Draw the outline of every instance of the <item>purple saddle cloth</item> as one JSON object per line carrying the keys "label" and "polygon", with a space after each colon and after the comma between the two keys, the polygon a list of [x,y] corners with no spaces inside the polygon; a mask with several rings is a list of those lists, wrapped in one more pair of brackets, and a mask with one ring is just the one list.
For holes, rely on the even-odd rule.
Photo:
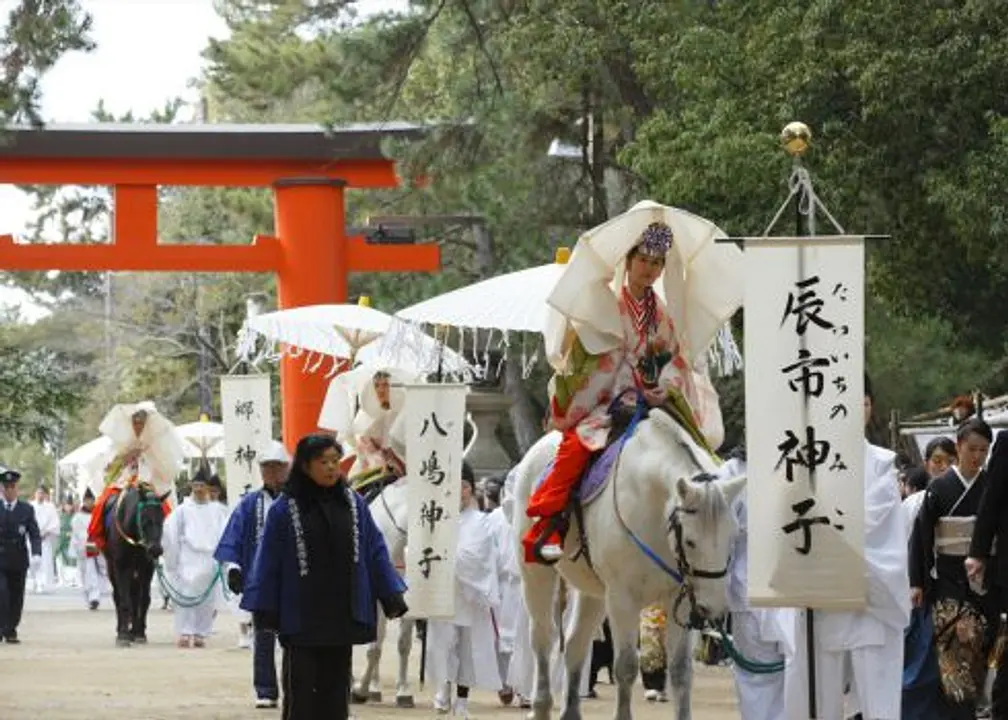
{"label": "purple saddle cloth", "polygon": [[[582,506],[586,506],[596,499],[607,484],[611,469],[625,442],[621,439],[609,445],[600,455],[596,455],[584,472],[575,491],[575,496]],[[545,468],[536,482],[535,489],[540,487],[553,466],[553,460]]]}

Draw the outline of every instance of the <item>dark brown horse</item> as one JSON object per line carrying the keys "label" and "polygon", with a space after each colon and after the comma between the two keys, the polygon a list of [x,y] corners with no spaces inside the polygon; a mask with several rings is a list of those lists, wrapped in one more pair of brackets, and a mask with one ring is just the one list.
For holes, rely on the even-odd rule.
{"label": "dark brown horse", "polygon": [[162,535],[165,516],[162,504],[169,494],[158,496],[151,486],[141,483],[138,487],[130,487],[120,492],[115,501],[107,503],[104,519],[107,541],[104,551],[117,614],[116,644],[121,647],[127,647],[134,643],[145,643],[147,614],[150,606],[150,590],[156,562],[162,553]]}

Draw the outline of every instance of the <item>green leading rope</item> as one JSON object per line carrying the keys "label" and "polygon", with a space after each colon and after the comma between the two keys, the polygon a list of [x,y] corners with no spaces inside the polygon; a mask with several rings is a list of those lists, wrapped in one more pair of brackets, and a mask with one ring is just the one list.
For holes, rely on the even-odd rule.
{"label": "green leading rope", "polygon": [[162,589],[171,602],[178,607],[185,608],[193,608],[205,602],[210,596],[218,582],[221,584],[225,600],[230,600],[233,595],[227,588],[222,575],[221,565],[217,562],[215,573],[208,586],[203,592],[197,595],[188,595],[178,590],[169,580],[162,564],[156,565],[156,574]]}
{"label": "green leading rope", "polygon": [[727,654],[737,666],[748,673],[758,675],[775,674],[783,671],[785,667],[784,661],[770,662],[760,662],[748,659],[735,647],[731,636],[724,628],[722,620],[713,624],[713,631],[719,638]]}

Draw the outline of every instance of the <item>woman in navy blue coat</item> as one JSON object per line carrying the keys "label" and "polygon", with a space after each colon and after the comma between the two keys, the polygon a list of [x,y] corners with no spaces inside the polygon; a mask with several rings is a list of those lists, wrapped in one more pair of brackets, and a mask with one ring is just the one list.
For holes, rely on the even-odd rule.
{"label": "woman in navy blue coat", "polygon": [[307,435],[298,443],[284,495],[270,506],[250,576],[246,581],[241,607],[252,613],[256,628],[275,631],[284,650],[282,669],[283,720],[334,720],[348,718],[352,646],[372,642],[376,636],[378,602],[388,618],[396,618],[408,612],[403,597],[406,588],[390,560],[386,546],[365,502],[347,485],[339,467],[343,449],[331,435]]}

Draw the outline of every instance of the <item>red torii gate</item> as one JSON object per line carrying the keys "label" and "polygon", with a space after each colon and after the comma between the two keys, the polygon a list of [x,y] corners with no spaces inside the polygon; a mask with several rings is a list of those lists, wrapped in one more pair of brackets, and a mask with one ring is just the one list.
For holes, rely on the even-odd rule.
{"label": "red torii gate", "polygon": [[[381,153],[380,142],[386,137],[415,138],[425,129],[402,122],[328,129],[306,125],[159,125],[111,124],[50,125],[43,129],[12,128],[0,134],[0,183],[35,185],[88,185],[112,187],[113,221],[111,244],[17,244],[11,235],[0,235],[0,269],[14,271],[120,271],[275,272],[279,305],[283,309],[315,304],[341,303],[347,300],[347,275],[351,272],[437,272],[440,268],[440,249],[434,244],[382,246],[368,243],[364,236],[346,237],[344,194],[346,188],[392,188],[398,185],[394,162]],[[273,187],[275,236],[257,235],[249,246],[159,245],[157,224],[158,186]],[[322,374],[304,374],[297,359],[286,357],[280,362],[284,443],[292,448],[300,436],[315,430],[327,383]]]}

